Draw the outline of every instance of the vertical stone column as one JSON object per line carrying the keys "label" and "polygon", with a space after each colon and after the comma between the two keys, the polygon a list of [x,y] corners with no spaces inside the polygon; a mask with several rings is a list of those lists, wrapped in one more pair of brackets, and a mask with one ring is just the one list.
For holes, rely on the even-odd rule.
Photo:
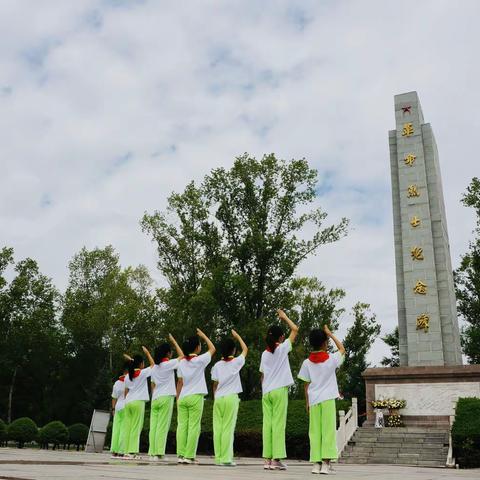
{"label": "vertical stone column", "polygon": [[400,362],[402,366],[437,365],[452,365],[461,364],[461,355],[456,307],[443,197],[437,150],[430,125],[424,123],[423,115],[416,91],[395,96],[396,130],[389,132],[396,268],[400,347]]}

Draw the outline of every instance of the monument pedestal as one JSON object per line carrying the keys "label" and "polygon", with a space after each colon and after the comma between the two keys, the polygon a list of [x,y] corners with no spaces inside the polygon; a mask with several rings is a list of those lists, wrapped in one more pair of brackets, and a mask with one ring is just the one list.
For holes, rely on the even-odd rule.
{"label": "monument pedestal", "polygon": [[370,368],[364,371],[362,375],[366,384],[367,416],[365,426],[373,426],[375,422],[375,413],[370,402],[381,397],[388,398],[404,399],[407,403],[406,409],[400,410],[405,426],[432,426],[445,427],[449,425],[449,418],[453,413],[454,401],[461,397],[480,397],[480,365],[458,365],[456,366],[422,366],[379,368]]}

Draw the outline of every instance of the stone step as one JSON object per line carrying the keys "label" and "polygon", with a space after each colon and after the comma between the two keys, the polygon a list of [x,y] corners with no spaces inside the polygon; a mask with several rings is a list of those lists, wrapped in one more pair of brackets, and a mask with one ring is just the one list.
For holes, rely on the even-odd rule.
{"label": "stone step", "polygon": [[389,451],[393,452],[396,451],[417,453],[418,452],[432,453],[433,452],[448,452],[448,446],[443,446],[439,447],[437,446],[429,445],[420,449],[414,446],[410,446],[394,444],[371,444],[365,443],[363,444],[347,445],[344,451],[347,452],[355,451],[364,452],[384,451],[388,452]]}
{"label": "stone step", "polygon": [[420,446],[429,444],[434,445],[442,445],[448,443],[448,438],[437,438],[433,439],[429,438],[418,438],[410,439],[406,438],[390,437],[361,437],[353,435],[351,442],[356,443],[389,443],[403,444],[418,445]]}
{"label": "stone step", "polygon": [[339,459],[339,463],[348,464],[397,464],[404,465],[425,466],[432,467],[445,468],[445,458],[443,461],[431,460],[424,460],[412,458],[398,458],[392,459],[388,457],[383,458],[377,457],[378,458],[358,457],[351,457],[343,458],[343,457]]}
{"label": "stone step", "polygon": [[342,458],[366,458],[370,459],[375,458],[387,459],[393,463],[394,463],[400,458],[407,460],[424,461],[428,461],[445,462],[447,459],[447,455],[437,454],[439,453],[434,454],[434,453],[423,455],[424,454],[404,453],[396,453],[394,454],[386,452],[372,452],[368,453],[364,452],[347,452],[344,454],[342,454]]}
{"label": "stone step", "polygon": [[432,432],[433,433],[440,433],[448,431],[448,428],[445,428],[445,426],[438,426],[434,427],[387,427],[383,428],[367,427],[362,427],[358,430],[366,433],[371,432],[375,432],[408,433],[419,433],[423,434]]}
{"label": "stone step", "polygon": [[354,435],[369,438],[373,438],[377,437],[382,438],[443,438],[448,436],[448,432],[440,432],[436,433],[432,432],[422,433],[387,432],[363,432],[359,429]]}

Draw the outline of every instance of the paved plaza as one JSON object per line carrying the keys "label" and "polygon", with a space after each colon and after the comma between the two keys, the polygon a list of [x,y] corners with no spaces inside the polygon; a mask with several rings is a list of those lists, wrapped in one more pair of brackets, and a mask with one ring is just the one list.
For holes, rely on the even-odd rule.
{"label": "paved plaza", "polygon": [[[262,470],[262,460],[247,458],[238,459],[236,468],[216,467],[210,457],[200,457],[201,464],[197,466],[175,465],[175,457],[168,457],[165,462],[151,463],[147,461],[113,461],[108,454],[89,454],[71,451],[48,451],[28,449],[0,448],[0,479],[24,480],[43,479],[113,479],[146,480],[164,478],[175,480],[214,480],[227,478],[233,480],[257,480],[273,477],[279,480],[283,479],[318,478],[310,473],[311,465],[305,462],[290,461],[288,471],[284,472]],[[411,467],[392,465],[342,465],[336,465],[337,474],[334,478],[341,480],[372,479],[393,480],[419,480],[452,479],[479,480],[480,470],[457,470]]]}

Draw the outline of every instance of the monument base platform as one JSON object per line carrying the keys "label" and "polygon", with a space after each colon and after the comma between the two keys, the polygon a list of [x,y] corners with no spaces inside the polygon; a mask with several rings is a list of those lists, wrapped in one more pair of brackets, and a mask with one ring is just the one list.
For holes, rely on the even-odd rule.
{"label": "monument base platform", "polygon": [[389,367],[385,368],[370,368],[365,370],[362,375],[365,381],[366,387],[367,415],[366,426],[374,425],[375,414],[370,401],[381,398],[393,398],[406,400],[407,406],[401,412],[405,426],[416,426],[441,427],[449,425],[449,417],[453,414],[454,402],[461,397],[480,397],[480,365],[460,365],[454,366]]}

